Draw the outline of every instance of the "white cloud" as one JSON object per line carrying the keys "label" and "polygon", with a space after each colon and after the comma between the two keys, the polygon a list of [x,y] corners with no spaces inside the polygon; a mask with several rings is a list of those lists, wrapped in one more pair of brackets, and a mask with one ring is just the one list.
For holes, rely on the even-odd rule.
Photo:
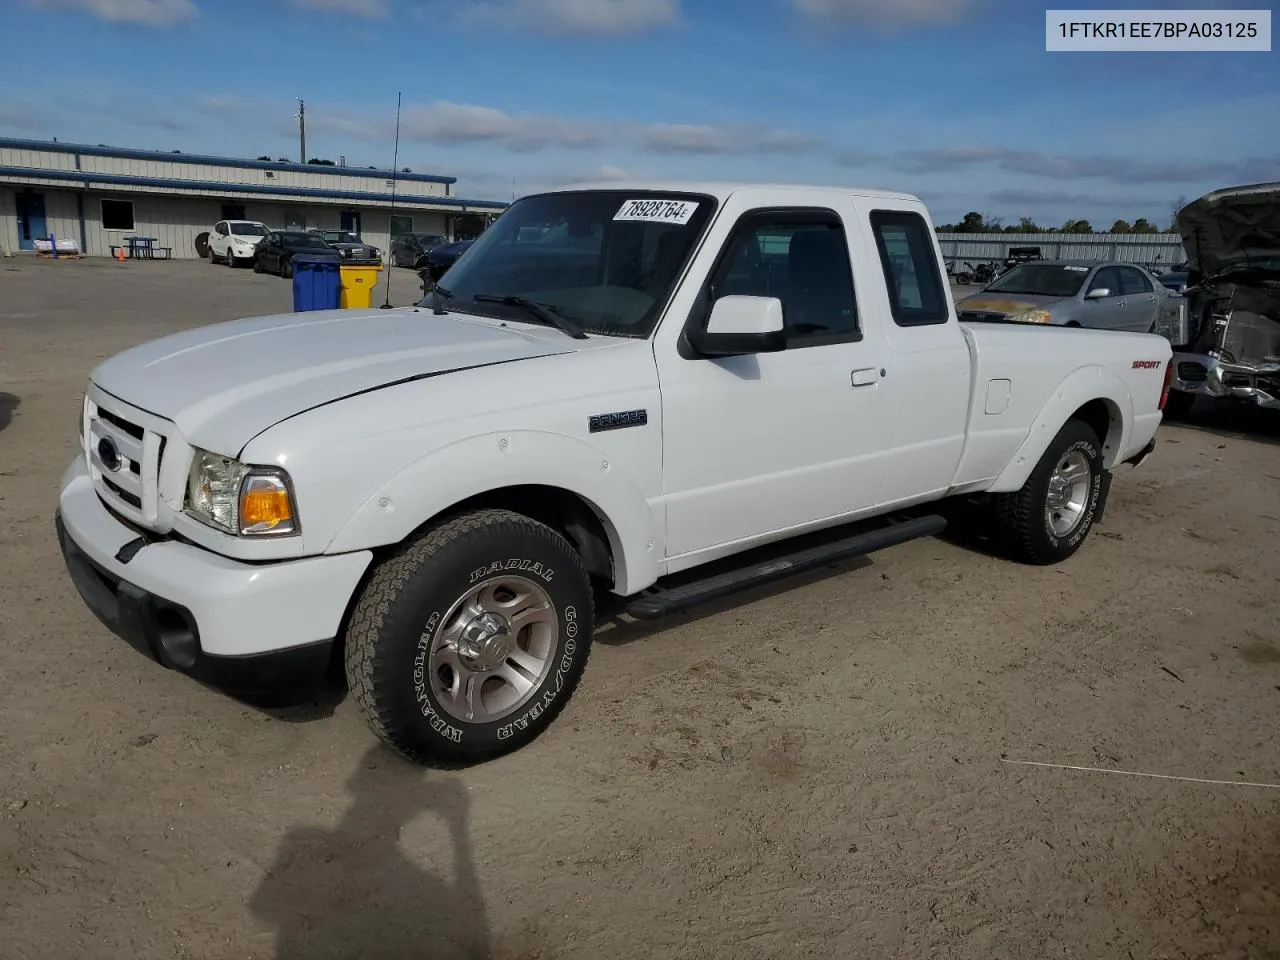
{"label": "white cloud", "polygon": [[167,26],[195,18],[200,14],[194,0],[27,0],[29,5],[39,9],[75,9],[84,11],[106,22],[132,23],[150,26]]}
{"label": "white cloud", "polygon": [[650,124],[635,127],[636,137],[642,149],[652,153],[665,154],[720,155],[787,152],[810,149],[817,144],[811,137],[789,131],[749,125],[667,124]]}
{"label": "white cloud", "polygon": [[681,0],[473,0],[458,11],[456,19],[465,25],[485,29],[501,28],[523,30],[558,36],[609,37],[646,32],[678,22],[681,11]]}
{"label": "white cloud", "polygon": [[985,0],[792,0],[793,6],[803,15],[824,24],[849,23],[867,23],[881,25],[928,25],[954,22],[981,5]]}
{"label": "white cloud", "polygon": [[389,13],[388,0],[293,0],[294,5],[300,8],[327,12],[342,13],[372,19],[383,17]]}
{"label": "white cloud", "polygon": [[[588,150],[611,144],[626,145],[645,153],[667,155],[742,155],[815,150],[820,142],[796,132],[753,125],[675,124],[665,123],[643,124],[539,115],[514,115],[493,107],[439,101],[426,105],[410,105],[402,110],[401,137],[403,141],[463,145],[491,145],[522,154],[548,149]],[[394,137],[394,115],[375,120],[314,108],[308,113],[309,129],[355,138],[386,141]]]}

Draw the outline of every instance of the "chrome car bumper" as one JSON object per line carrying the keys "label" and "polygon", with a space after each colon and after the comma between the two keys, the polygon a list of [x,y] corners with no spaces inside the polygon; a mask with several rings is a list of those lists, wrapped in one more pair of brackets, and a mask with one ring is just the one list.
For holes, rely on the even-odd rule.
{"label": "chrome car bumper", "polygon": [[1230,398],[1250,402],[1260,407],[1280,409],[1280,392],[1271,384],[1280,381],[1280,363],[1253,365],[1226,362],[1209,355],[1174,352],[1173,359],[1175,375],[1170,386],[1174,390],[1220,398]]}

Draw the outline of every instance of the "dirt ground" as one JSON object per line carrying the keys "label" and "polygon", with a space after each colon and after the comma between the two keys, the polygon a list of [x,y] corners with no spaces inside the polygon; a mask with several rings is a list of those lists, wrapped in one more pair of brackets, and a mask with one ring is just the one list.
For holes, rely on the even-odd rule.
{"label": "dirt ground", "polygon": [[[598,958],[1219,958],[1280,958],[1280,789],[1012,764],[1021,761],[1280,785],[1280,417],[1210,411],[1161,429],[1159,449],[1143,468],[1118,471],[1106,520],[1074,560],[1053,569],[1022,568],[952,541],[925,540],[658,625],[604,628],[579,693],[549,733],[519,754],[458,773],[422,772],[384,753],[340,691],[316,703],[268,711],[247,706],[149,662],[107,633],[84,608],[65,574],[52,527],[58,481],[73,452],[78,398],[93,363],[134,343],[196,324],[290,308],[287,282],[200,263],[56,262],[0,259],[0,835],[0,955],[13,958]],[[417,276],[397,269],[392,302],[409,302]]]}

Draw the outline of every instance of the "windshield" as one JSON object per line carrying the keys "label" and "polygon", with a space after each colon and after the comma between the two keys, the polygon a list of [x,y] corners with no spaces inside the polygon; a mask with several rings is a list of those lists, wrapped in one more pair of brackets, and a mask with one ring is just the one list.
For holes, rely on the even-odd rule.
{"label": "windshield", "polygon": [[256,223],[232,223],[230,226],[230,231],[233,235],[262,237],[267,235],[268,231],[265,225]]}
{"label": "windshield", "polygon": [[1029,262],[1018,265],[987,286],[984,291],[1011,294],[1073,297],[1080,289],[1090,269],[1080,265]]}
{"label": "windshield", "polygon": [[281,236],[284,243],[290,246],[304,248],[319,248],[328,249],[329,245],[320,237],[315,235],[304,233],[284,233]]}
{"label": "windshield", "polygon": [[449,310],[530,323],[530,311],[513,305],[476,302],[475,296],[521,297],[547,306],[592,334],[645,338],[651,333],[674,283],[714,211],[715,201],[702,195],[599,190],[538,195],[518,199],[474,243],[439,280],[439,291],[423,299],[423,306],[443,305]]}
{"label": "windshield", "polygon": [[345,231],[326,231],[323,235],[324,239],[330,243],[339,243],[358,244],[362,241],[352,233]]}
{"label": "windshield", "polygon": [[437,246],[445,244],[447,242],[445,237],[438,235],[417,235],[416,238],[421,245],[426,246]]}

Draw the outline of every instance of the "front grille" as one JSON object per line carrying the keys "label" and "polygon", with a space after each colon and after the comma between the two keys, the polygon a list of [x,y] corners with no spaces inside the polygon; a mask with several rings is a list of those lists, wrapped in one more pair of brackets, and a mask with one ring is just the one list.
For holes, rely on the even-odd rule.
{"label": "front grille", "polygon": [[91,403],[86,442],[86,456],[95,488],[104,502],[125,520],[144,529],[154,529],[158,516],[158,478],[160,461],[165,445],[165,436],[139,422],[121,407],[115,407],[110,397],[102,397],[98,403]]}

